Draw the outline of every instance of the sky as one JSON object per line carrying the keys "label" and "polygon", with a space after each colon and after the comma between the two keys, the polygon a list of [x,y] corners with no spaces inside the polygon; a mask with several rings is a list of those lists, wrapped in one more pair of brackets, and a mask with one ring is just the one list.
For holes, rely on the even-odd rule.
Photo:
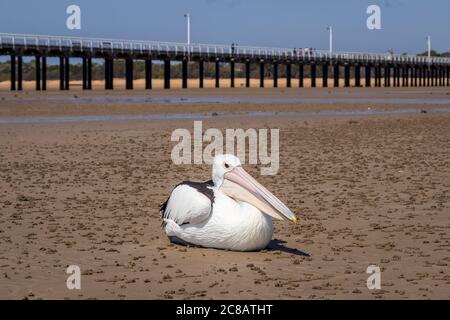
{"label": "sky", "polygon": [[[391,48],[397,53],[405,53],[415,54],[426,50],[426,35],[432,35],[432,48],[438,51],[450,51],[450,0],[308,0],[158,0],[129,0],[125,1],[111,0],[51,0],[29,1],[18,0],[12,1],[0,0],[0,33],[15,33],[60,35],[182,42],[186,42],[186,20],[183,13],[189,12],[191,16],[191,41],[197,43],[232,44],[291,48],[296,47],[310,47],[320,49],[328,49],[328,24],[333,27],[334,51],[385,52]],[[66,8],[73,3],[81,8],[81,30],[68,30],[66,26],[67,15]],[[381,9],[381,30],[369,30],[366,25],[366,21],[369,16],[366,12],[368,5],[378,5]]]}

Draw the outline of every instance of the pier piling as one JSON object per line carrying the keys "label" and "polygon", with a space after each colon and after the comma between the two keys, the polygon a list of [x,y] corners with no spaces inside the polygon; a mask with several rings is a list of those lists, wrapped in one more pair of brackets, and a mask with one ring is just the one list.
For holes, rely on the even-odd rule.
{"label": "pier piling", "polygon": [[260,68],[260,88],[264,88],[264,74],[265,70],[264,65],[264,61],[261,60],[259,64]]}
{"label": "pier piling", "polygon": [[233,88],[235,87],[235,62],[236,61],[232,60],[230,62],[230,87]]}
{"label": "pier piling", "polygon": [[215,88],[219,88],[220,86],[220,60],[218,59],[216,59],[215,64]]}
{"label": "pier piling", "polygon": [[187,89],[188,87],[188,60],[186,56],[182,61],[182,87],[183,89]]}
{"label": "pier piling", "polygon": [[346,87],[350,87],[350,65],[348,64],[347,63],[344,67],[344,86]]}
{"label": "pier piling", "polygon": [[355,83],[355,87],[361,87],[361,69],[359,64],[356,64],[354,67]]}
{"label": "pier piling", "polygon": [[127,59],[125,60],[126,78],[126,90],[132,90],[133,88],[133,60],[131,59]]}
{"label": "pier piling", "polygon": [[83,90],[87,90],[87,59],[88,58],[84,57],[82,59],[82,88]]}
{"label": "pier piling", "polygon": [[10,87],[11,91],[15,91],[16,89],[16,57],[15,55],[11,55],[10,58]]}
{"label": "pier piling", "polygon": [[171,63],[170,59],[165,59],[164,62],[164,89],[170,89],[171,67]]}
{"label": "pier piling", "polygon": [[323,63],[322,66],[322,85],[324,88],[328,87],[328,63]]}
{"label": "pier piling", "polygon": [[246,76],[245,87],[248,88],[250,87],[250,62],[251,61],[247,60],[245,62],[245,72]]}
{"label": "pier piling", "polygon": [[205,61],[201,60],[199,62],[199,88],[204,88],[204,62]]}
{"label": "pier piling", "polygon": [[152,60],[150,59],[146,59],[145,62],[145,89],[149,90],[152,89]]}
{"label": "pier piling", "polygon": [[90,57],[88,58],[87,59],[87,88],[88,90],[92,90],[92,58]]}
{"label": "pier piling", "polygon": [[365,66],[365,87],[371,87],[371,65],[369,64]]}
{"label": "pier piling", "polygon": [[23,58],[22,56],[18,56],[17,59],[17,90],[22,91],[23,89]]}
{"label": "pier piling", "polygon": [[340,69],[340,65],[337,63],[335,63],[334,66],[333,74],[334,80],[334,87],[338,88],[339,87]]}
{"label": "pier piling", "polygon": [[299,63],[298,68],[299,66],[299,87],[303,88],[304,86],[304,65],[303,63]]}
{"label": "pier piling", "polygon": [[42,65],[41,69],[42,77],[42,90],[45,91],[47,90],[47,57],[45,56],[43,56],[41,57],[42,61]]}
{"label": "pier piling", "polygon": [[70,88],[70,62],[69,57],[65,57],[64,61],[65,81],[65,90],[69,90]]}
{"label": "pier piling", "polygon": [[392,86],[391,85],[391,68],[389,64],[385,66],[386,80],[387,80],[386,85],[388,87]]}
{"label": "pier piling", "polygon": [[287,88],[291,88],[291,72],[292,74],[291,64],[289,60],[286,64],[286,86]]}
{"label": "pier piling", "polygon": [[35,58],[35,85],[36,91],[40,91],[41,89],[41,57],[38,55],[36,55]]}
{"label": "pier piling", "polygon": [[311,85],[312,88],[315,88],[316,86],[316,65],[315,63],[311,63],[310,66]]}
{"label": "pier piling", "polygon": [[279,63],[275,62],[273,64],[273,87],[276,88],[278,87],[278,64]]}
{"label": "pier piling", "polygon": [[64,61],[64,57],[59,57],[59,88],[60,90],[64,90],[65,88],[65,80]]}

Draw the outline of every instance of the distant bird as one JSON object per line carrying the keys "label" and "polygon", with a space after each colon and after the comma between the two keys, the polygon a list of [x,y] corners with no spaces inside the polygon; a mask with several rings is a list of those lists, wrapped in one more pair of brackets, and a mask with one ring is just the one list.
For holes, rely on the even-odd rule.
{"label": "distant bird", "polygon": [[273,231],[272,219],[287,220],[296,223],[297,219],[293,212],[276,197],[247,173],[242,167],[239,159],[232,155],[218,155],[213,159],[212,174],[212,180],[203,183],[186,181],[179,184],[174,188],[166,202],[160,206],[164,229],[171,242],[180,244],[239,251],[254,251],[264,249],[272,239]]}

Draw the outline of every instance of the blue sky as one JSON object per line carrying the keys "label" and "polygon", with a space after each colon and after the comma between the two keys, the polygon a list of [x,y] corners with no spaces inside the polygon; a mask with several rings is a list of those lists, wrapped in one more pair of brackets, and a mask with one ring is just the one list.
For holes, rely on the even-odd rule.
{"label": "blue sky", "polygon": [[[244,45],[252,45],[286,47],[313,47],[319,49],[328,49],[328,40],[327,25],[332,25],[334,30],[334,50],[385,52],[390,48],[399,53],[406,52],[414,54],[426,50],[426,34],[432,35],[434,49],[441,51],[450,51],[450,1],[446,0],[312,0],[168,0],[161,1],[145,0],[130,0],[126,1],[110,0],[71,0],[9,1],[1,0],[0,5],[0,32],[84,36],[185,42],[186,38],[185,12],[190,12],[192,16],[192,42],[227,44],[234,42]],[[78,4],[82,9],[82,30],[66,30],[66,7],[71,4]],[[371,4],[380,5],[382,12],[382,30],[369,31],[366,26],[366,7]]]}

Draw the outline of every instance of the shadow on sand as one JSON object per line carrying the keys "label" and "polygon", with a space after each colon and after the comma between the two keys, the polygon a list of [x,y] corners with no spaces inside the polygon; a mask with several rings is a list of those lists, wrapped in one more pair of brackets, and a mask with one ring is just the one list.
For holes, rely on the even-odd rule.
{"label": "shadow on sand", "polygon": [[267,247],[267,250],[272,251],[280,251],[286,253],[292,254],[298,256],[309,257],[311,256],[307,253],[294,248],[290,248],[286,246],[282,245],[286,243],[286,241],[282,240],[275,239],[271,241]]}
{"label": "shadow on sand", "polygon": [[[270,242],[266,248],[267,251],[278,251],[299,256],[305,257],[309,257],[311,256],[307,253],[294,248],[290,248],[283,245],[283,244],[287,243],[286,241],[277,239],[275,239]],[[204,248],[202,247],[197,245],[191,244],[177,237],[170,237],[169,238],[171,242],[179,245],[197,248]],[[213,250],[217,250],[218,249],[213,249]],[[229,250],[224,250],[227,251]]]}

